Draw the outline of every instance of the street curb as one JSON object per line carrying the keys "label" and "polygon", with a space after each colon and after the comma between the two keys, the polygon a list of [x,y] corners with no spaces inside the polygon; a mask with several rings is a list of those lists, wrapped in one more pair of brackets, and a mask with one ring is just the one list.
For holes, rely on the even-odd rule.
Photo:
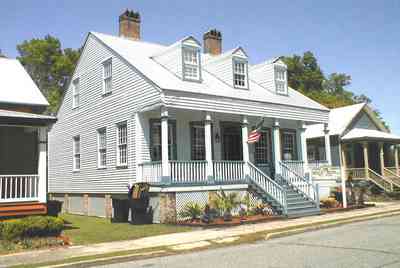
{"label": "street curb", "polygon": [[394,211],[381,213],[370,215],[363,216],[359,216],[342,220],[339,220],[336,222],[329,223],[311,224],[308,226],[298,228],[294,228],[289,230],[277,232],[271,232],[266,235],[265,240],[268,240],[297,234],[304,233],[309,231],[313,231],[335,227],[348,224],[359,222],[375,219],[383,218],[393,216],[400,215],[400,210],[396,210]]}
{"label": "street curb", "polygon": [[[264,239],[267,240],[303,233],[310,231],[325,229],[342,225],[387,217],[400,215],[400,209],[396,209],[394,210],[374,213],[369,215],[361,215],[352,217],[345,219],[338,219],[337,221],[331,222],[310,223],[309,225],[304,225],[301,227],[288,227],[288,230],[271,232],[266,234]],[[155,250],[151,248],[148,248],[149,251],[109,257],[100,257],[96,259],[79,261],[61,264],[50,265],[44,266],[40,266],[40,263],[36,264],[39,267],[53,268],[68,267],[85,267],[85,265],[92,265],[115,261],[118,260],[127,260],[137,257],[148,257],[154,255],[161,256],[168,255],[169,251],[167,250]],[[256,232],[239,235],[241,237],[247,237],[245,236],[256,234]],[[174,250],[174,255],[180,252],[184,252],[187,250]],[[196,242],[205,241],[209,241],[211,240],[204,239]],[[170,245],[165,247],[167,248],[173,247],[175,245]],[[261,231],[257,233],[265,233],[269,231]],[[84,257],[94,257],[97,255],[92,255]],[[232,236],[227,236],[223,238],[228,238]],[[229,246],[229,242],[224,245]],[[118,251],[113,253],[118,254]]]}

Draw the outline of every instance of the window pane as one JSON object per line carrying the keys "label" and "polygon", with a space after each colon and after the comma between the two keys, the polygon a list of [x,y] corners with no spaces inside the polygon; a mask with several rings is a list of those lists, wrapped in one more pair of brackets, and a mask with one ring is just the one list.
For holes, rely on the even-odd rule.
{"label": "window pane", "polygon": [[269,162],[269,138],[270,140],[269,133],[267,132],[262,132],[259,140],[260,141],[255,144],[255,162],[258,164],[264,164]]}
{"label": "window pane", "polygon": [[205,140],[204,125],[197,124],[199,125],[192,125],[191,134],[191,146],[192,150],[191,154],[192,160],[205,160]]}
{"label": "window pane", "polygon": [[104,94],[109,93],[112,91],[112,62],[113,61],[109,60],[104,63],[103,64],[103,73],[104,85],[103,92]]}
{"label": "window pane", "polygon": [[[150,120],[150,129],[151,133],[150,145],[151,161],[161,161],[162,157],[161,140],[161,125],[160,120]],[[176,139],[176,126],[174,122],[168,121],[168,144],[169,160],[177,160]]]}
{"label": "window pane", "polygon": [[127,163],[127,124],[125,123],[123,123],[118,125],[118,144],[117,148],[118,152],[117,153],[118,161],[118,165],[126,165]]}
{"label": "window pane", "polygon": [[283,159],[286,160],[295,160],[297,159],[296,144],[296,136],[295,132],[283,132],[282,137],[282,143]]}
{"label": "window pane", "polygon": [[99,166],[101,167],[105,167],[106,165],[106,129],[102,129],[98,131],[98,156]]}
{"label": "window pane", "polygon": [[246,87],[247,79],[246,75],[247,77],[246,67],[247,63],[245,62],[238,61],[234,61],[234,86],[241,87]]}

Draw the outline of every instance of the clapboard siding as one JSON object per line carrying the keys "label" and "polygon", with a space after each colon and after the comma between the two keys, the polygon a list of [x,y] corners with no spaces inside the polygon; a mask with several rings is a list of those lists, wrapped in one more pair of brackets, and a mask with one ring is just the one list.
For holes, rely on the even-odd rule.
{"label": "clapboard siding", "polygon": [[371,120],[367,114],[363,111],[362,113],[357,120],[354,125],[353,128],[358,128],[375,130],[379,130],[375,123]]}
{"label": "clapboard siding", "polygon": [[[136,178],[136,144],[135,133],[136,129],[135,108],[153,104],[160,100],[160,91],[142,77],[130,66],[117,55],[101,44],[91,35],[89,35],[73,77],[80,79],[80,108],[72,110],[72,87],[68,88],[66,92],[58,114],[58,121],[53,127],[49,135],[49,192],[106,193],[115,193],[126,192],[126,184]],[[127,121],[128,131],[128,168],[116,168],[117,123]],[[97,169],[97,130],[105,126],[107,130],[107,169]],[[102,62],[112,57],[112,71],[113,89],[111,95],[102,96]],[[72,171],[73,154],[72,147],[73,136],[80,135],[81,149],[81,169],[78,173]]]}
{"label": "clapboard siding", "polygon": [[324,123],[328,123],[328,114],[324,111],[285,105],[279,105],[279,104],[245,101],[235,99],[218,97],[200,94],[193,94],[174,91],[166,91],[165,98],[167,106],[173,108],[205,111],[226,113],[243,115],[256,116],[292,120],[296,120],[308,122]]}

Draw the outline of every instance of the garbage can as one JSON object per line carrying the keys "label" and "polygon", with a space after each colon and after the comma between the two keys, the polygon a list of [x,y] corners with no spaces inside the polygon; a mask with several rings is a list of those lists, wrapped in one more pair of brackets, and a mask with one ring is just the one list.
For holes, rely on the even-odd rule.
{"label": "garbage can", "polygon": [[129,210],[129,203],[127,199],[112,199],[113,211],[113,215],[112,222],[128,222]]}

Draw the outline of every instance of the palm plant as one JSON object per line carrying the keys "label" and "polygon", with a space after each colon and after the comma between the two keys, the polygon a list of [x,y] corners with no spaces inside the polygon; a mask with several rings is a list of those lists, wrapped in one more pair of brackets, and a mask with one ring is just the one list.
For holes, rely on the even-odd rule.
{"label": "palm plant", "polygon": [[232,218],[232,214],[231,213],[233,209],[239,207],[240,203],[239,197],[237,192],[233,192],[226,194],[222,189],[221,191],[216,193],[215,197],[211,200],[211,204],[223,214],[224,218],[224,220],[228,221]]}
{"label": "palm plant", "polygon": [[199,219],[202,213],[202,209],[200,205],[198,203],[192,202],[188,202],[184,207],[179,213],[179,215],[183,218],[190,218],[191,221],[195,221],[195,220]]}

